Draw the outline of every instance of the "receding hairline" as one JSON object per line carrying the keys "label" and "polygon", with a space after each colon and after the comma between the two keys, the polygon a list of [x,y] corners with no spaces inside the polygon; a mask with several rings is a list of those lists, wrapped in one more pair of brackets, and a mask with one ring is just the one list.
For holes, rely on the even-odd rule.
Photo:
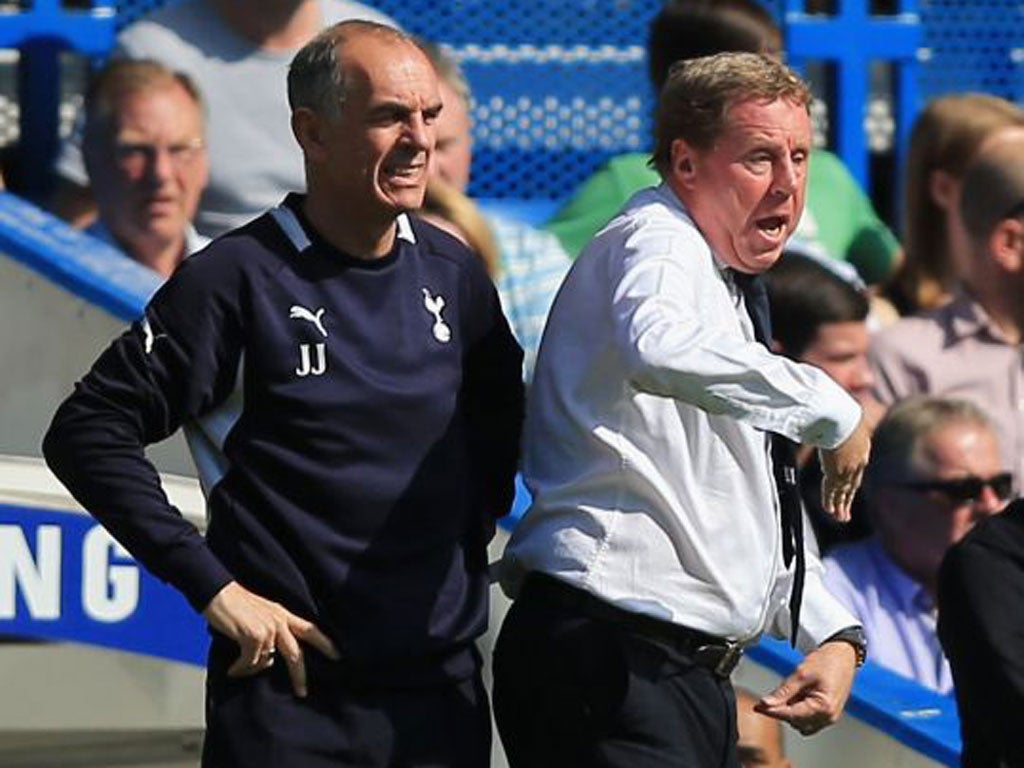
{"label": "receding hairline", "polygon": [[85,120],[84,131],[86,137],[94,136],[99,130],[107,130],[116,123],[121,110],[127,102],[134,99],[181,95],[195,108],[201,131],[205,134],[207,119],[204,100],[198,86],[187,74],[170,68],[159,62],[147,59],[133,60],[124,59],[111,62],[98,75],[89,88],[85,104],[84,115]]}
{"label": "receding hairline", "polygon": [[414,49],[430,63],[430,59],[416,40],[400,30],[387,25],[361,20],[351,20],[338,23],[322,31],[318,36],[333,44],[340,64],[350,58],[352,46],[361,45],[371,39],[387,45]]}

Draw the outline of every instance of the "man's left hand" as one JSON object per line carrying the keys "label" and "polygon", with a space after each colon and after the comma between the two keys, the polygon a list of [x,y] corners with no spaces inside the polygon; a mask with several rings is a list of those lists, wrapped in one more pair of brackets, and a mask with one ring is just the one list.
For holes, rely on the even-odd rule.
{"label": "man's left hand", "polygon": [[847,642],[836,641],[825,643],[809,654],[793,673],[772,692],[762,698],[755,708],[760,713],[789,723],[804,736],[811,735],[836,722],[840,717],[851,690],[856,664],[856,650]]}

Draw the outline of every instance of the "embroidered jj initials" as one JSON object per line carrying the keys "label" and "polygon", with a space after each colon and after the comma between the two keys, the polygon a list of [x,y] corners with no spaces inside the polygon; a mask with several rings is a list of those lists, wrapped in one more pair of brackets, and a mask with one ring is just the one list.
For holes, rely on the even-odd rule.
{"label": "embroidered jj initials", "polygon": [[433,297],[427,288],[421,288],[424,298],[424,306],[429,313],[434,317],[434,323],[432,327],[432,331],[436,340],[442,343],[446,343],[450,341],[451,337],[451,330],[442,317],[441,313],[445,306],[445,299],[440,295]]}
{"label": "embroidered jj initials", "polygon": [[299,350],[300,352],[300,365],[295,369],[295,373],[300,377],[304,377],[309,375],[318,376],[323,375],[326,369],[325,343],[319,343],[315,344],[315,362],[311,360],[311,344],[300,344]]}

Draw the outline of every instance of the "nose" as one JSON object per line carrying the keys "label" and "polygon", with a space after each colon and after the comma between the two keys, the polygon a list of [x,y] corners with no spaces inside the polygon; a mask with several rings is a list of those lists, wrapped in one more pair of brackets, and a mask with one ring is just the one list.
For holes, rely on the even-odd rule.
{"label": "nose", "polygon": [[777,195],[787,198],[794,194],[799,184],[799,176],[797,168],[793,160],[788,154],[784,154],[775,165],[772,191]]}
{"label": "nose", "polygon": [[866,357],[862,357],[857,360],[851,375],[854,391],[870,392],[874,386],[875,382],[874,375],[870,365]]}
{"label": "nose", "polygon": [[1001,511],[1004,502],[1000,499],[991,486],[985,484],[979,497],[973,504],[974,516],[977,518],[987,517]]}
{"label": "nose", "polygon": [[155,147],[148,166],[150,177],[156,181],[162,181],[172,178],[174,171],[174,162],[170,148],[163,146]]}
{"label": "nose", "polygon": [[420,150],[427,151],[433,149],[435,142],[435,136],[434,127],[427,122],[421,113],[415,113],[410,120],[408,124],[407,136],[410,143]]}

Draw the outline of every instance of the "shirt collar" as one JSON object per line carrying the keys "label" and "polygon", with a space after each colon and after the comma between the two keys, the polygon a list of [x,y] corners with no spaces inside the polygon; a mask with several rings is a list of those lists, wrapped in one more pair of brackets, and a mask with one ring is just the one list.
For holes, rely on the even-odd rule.
{"label": "shirt collar", "polygon": [[997,340],[1005,341],[1005,336],[999,327],[988,315],[980,303],[976,301],[964,287],[957,289],[952,300],[936,311],[937,317],[945,327],[947,333],[952,340],[960,340],[966,338],[985,335]]}
{"label": "shirt collar", "polygon": [[[116,239],[111,231],[100,219],[96,219],[89,227],[85,229],[85,233],[115,248],[124,255],[130,258],[129,254]],[[184,239],[183,258],[186,258],[209,244],[210,239],[200,234],[192,224],[188,224],[184,233]]]}
{"label": "shirt collar", "polygon": [[716,254],[683,202],[666,182],[662,181],[656,189],[658,194],[667,205],[686,218],[700,233],[711,255],[715,267],[718,273],[731,288],[735,288],[735,283],[731,268]]}
{"label": "shirt collar", "polygon": [[[269,210],[271,215],[298,253],[302,253],[311,246],[316,234],[303,215],[301,206],[304,196],[294,192],[288,194],[281,204]],[[407,214],[403,213],[396,216],[396,240],[403,240],[413,245],[417,242],[414,230]]]}

